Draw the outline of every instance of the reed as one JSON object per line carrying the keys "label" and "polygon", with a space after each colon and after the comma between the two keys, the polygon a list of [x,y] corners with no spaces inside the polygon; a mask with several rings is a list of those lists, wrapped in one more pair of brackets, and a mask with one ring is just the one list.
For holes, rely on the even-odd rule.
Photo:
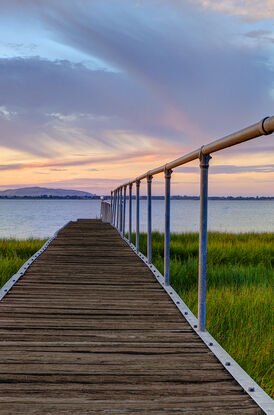
{"label": "reed", "polygon": [[[261,387],[270,395],[274,396],[273,379],[273,350],[271,344],[273,344],[273,290],[274,268],[274,234],[269,233],[255,234],[257,233],[232,234],[209,232],[208,237],[207,299],[207,329],[222,346]],[[196,233],[171,234],[170,251],[170,281],[172,286],[197,317],[198,255],[199,237]],[[162,274],[164,269],[164,235],[159,233],[152,233],[152,257],[153,263]],[[140,250],[146,256],[146,234],[140,234]]]}
{"label": "reed", "polygon": [[16,273],[20,268],[35,252],[39,250],[46,241],[44,240],[30,239],[32,240],[22,240],[2,239],[0,242],[0,287],[2,287],[10,277]]}

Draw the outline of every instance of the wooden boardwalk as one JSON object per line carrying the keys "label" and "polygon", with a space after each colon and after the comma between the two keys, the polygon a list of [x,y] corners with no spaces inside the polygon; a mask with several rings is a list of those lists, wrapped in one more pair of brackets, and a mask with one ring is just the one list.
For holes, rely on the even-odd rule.
{"label": "wooden boardwalk", "polygon": [[81,415],[94,414],[205,414],[259,414],[263,413],[223,367],[192,329],[149,270],[112,227],[97,220],[80,220],[66,226],[48,248],[34,263],[0,303],[0,415],[67,414]]}

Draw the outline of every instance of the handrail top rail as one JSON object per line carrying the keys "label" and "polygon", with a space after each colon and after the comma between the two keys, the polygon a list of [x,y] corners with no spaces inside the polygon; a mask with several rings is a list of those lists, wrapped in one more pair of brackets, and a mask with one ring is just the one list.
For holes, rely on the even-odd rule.
{"label": "handrail top rail", "polygon": [[265,117],[260,121],[252,125],[231,134],[207,144],[185,155],[163,165],[148,171],[132,180],[117,187],[114,191],[134,183],[139,182],[149,176],[153,176],[166,171],[200,158],[201,155],[207,155],[243,142],[253,139],[262,135],[268,135],[274,133],[274,116],[269,117]]}

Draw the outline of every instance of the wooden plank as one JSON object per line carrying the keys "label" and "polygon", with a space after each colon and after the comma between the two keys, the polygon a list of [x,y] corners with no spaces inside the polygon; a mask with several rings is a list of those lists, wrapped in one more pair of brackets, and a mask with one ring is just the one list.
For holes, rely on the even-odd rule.
{"label": "wooden plank", "polygon": [[262,414],[261,410],[241,388],[191,328],[149,270],[112,227],[97,220],[80,220],[66,226],[48,248],[29,268],[26,273],[0,303],[0,415],[65,414],[143,414],[244,414]]}

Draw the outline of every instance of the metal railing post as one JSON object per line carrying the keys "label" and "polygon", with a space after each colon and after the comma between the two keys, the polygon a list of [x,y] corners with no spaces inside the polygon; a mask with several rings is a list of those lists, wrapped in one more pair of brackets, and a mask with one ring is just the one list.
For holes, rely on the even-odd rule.
{"label": "metal railing post", "polygon": [[100,203],[101,201],[100,206],[100,218],[102,221],[103,213],[103,202],[102,204],[103,200],[103,196],[100,197]]}
{"label": "metal railing post", "polygon": [[113,217],[113,224],[115,228],[116,225],[116,209],[117,197],[117,193],[115,189],[114,194],[114,202]]}
{"label": "metal railing post", "polygon": [[151,232],[152,228],[151,219],[151,189],[152,177],[153,176],[149,175],[147,177],[147,256],[148,264],[151,264],[152,260],[152,243]]}
{"label": "metal railing post", "polygon": [[165,172],[165,225],[164,246],[164,273],[165,285],[169,285],[170,263],[170,183],[172,171],[171,169],[166,169]]}
{"label": "metal railing post", "polygon": [[128,186],[124,185],[123,188],[124,188],[123,203],[123,217],[122,232],[123,238],[125,235],[125,224],[126,208],[126,187]]}
{"label": "metal railing post", "polygon": [[129,231],[129,235],[128,240],[129,238],[129,243],[132,243],[132,183],[130,183],[129,186]]}
{"label": "metal railing post", "polygon": [[117,192],[117,213],[116,211],[117,215],[116,216],[117,225],[116,227],[118,231],[119,228],[119,217],[120,201],[120,192],[118,187]]}
{"label": "metal railing post", "polygon": [[115,190],[115,197],[114,212],[114,225],[116,228],[116,219],[117,205],[117,190]]}
{"label": "metal railing post", "polygon": [[136,182],[136,248],[137,254],[139,251],[139,215],[139,198],[140,182],[138,179]]}
{"label": "metal railing post", "polygon": [[199,244],[199,270],[198,293],[198,327],[200,331],[205,331],[206,321],[206,291],[207,269],[207,229],[208,207],[208,169],[209,165],[210,155],[204,155],[201,149],[200,156],[200,221]]}
{"label": "metal railing post", "polygon": [[113,213],[112,215],[113,209],[113,191],[111,191],[111,224],[113,221],[112,217],[113,219]]}
{"label": "metal railing post", "polygon": [[119,231],[122,232],[123,215],[123,202],[122,187],[120,187],[120,204],[119,221]]}

